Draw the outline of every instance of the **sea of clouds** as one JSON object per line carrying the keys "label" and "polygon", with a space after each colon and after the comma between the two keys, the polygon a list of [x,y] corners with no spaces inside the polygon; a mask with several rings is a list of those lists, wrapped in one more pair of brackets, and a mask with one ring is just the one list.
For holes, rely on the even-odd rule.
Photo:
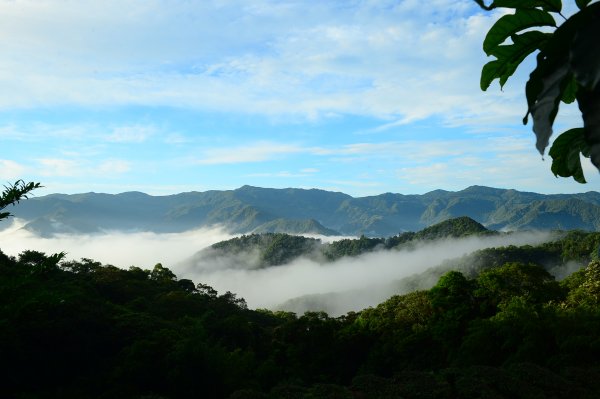
{"label": "sea of clouds", "polygon": [[[513,245],[536,245],[550,240],[553,236],[544,232],[520,232],[511,234],[485,237],[472,237],[423,242],[405,250],[377,251],[356,257],[348,257],[327,263],[309,256],[296,259],[288,264],[256,269],[255,252],[214,259],[211,264],[194,254],[215,243],[235,237],[222,228],[206,228],[179,233],[160,234],[147,232],[128,233],[118,232],[108,232],[97,234],[60,235],[50,238],[42,238],[23,228],[24,222],[13,218],[9,226],[0,231],[0,250],[9,255],[15,255],[28,249],[49,253],[65,251],[68,259],[90,258],[104,263],[126,268],[133,265],[149,269],[159,262],[173,271],[178,277],[191,279],[196,283],[208,284],[221,293],[230,291],[245,299],[250,308],[280,309],[291,300],[309,296],[329,296],[334,303],[312,302],[319,308],[302,310],[325,310],[339,314],[376,305],[395,293],[392,282],[422,272],[447,260],[465,255],[480,249]],[[324,241],[332,241],[332,237],[319,237]]]}

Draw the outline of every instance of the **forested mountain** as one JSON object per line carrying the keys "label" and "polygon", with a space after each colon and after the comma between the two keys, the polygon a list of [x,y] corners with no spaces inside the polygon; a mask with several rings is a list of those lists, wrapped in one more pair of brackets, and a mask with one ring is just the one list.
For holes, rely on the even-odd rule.
{"label": "forested mountain", "polygon": [[392,236],[404,231],[415,231],[452,217],[467,216],[491,229],[580,229],[594,231],[600,229],[600,193],[594,192],[575,194],[546,195],[476,186],[457,192],[438,190],[422,195],[387,194],[357,198],[341,193],[312,189],[273,189],[245,186],[235,190],[223,191],[191,192],[165,196],[152,196],[137,192],[131,192],[114,195],[92,193],[71,195],[55,194],[31,199],[16,206],[13,213],[18,217],[27,221],[26,228],[46,236],[56,233],[86,233],[110,230],[133,231],[175,232],[220,224],[233,233],[272,232],[284,232],[296,234],[363,235],[374,237]]}
{"label": "forested mountain", "polygon": [[[475,278],[482,272],[488,269],[499,267],[507,263],[536,264],[544,269],[557,279],[561,280],[583,267],[591,261],[600,259],[599,253],[600,243],[600,233],[595,232],[570,231],[557,234],[553,240],[537,245],[512,245],[482,249],[457,258],[449,259],[410,276],[390,281],[377,287],[366,287],[354,290],[308,295],[291,299],[279,305],[280,309],[302,313],[308,310],[322,310],[332,314],[340,314],[340,310],[348,308],[348,304],[361,297],[374,298],[378,302],[382,300],[380,293],[407,293],[415,291],[428,289],[435,285],[441,276],[450,271],[459,271],[468,277]],[[420,242],[415,240],[406,242],[392,249],[405,248],[412,242]],[[360,247],[358,239],[354,248]],[[333,244],[331,248],[339,248]]]}
{"label": "forested mountain", "polygon": [[288,263],[299,257],[303,257],[322,262],[332,261],[348,256],[356,256],[380,249],[400,249],[412,243],[434,240],[444,238],[455,238],[476,235],[491,235],[499,233],[487,229],[475,221],[467,217],[458,217],[441,222],[417,232],[407,232],[386,238],[370,237],[362,236],[356,239],[345,238],[328,243],[322,243],[317,239],[283,233],[255,233],[234,238],[214,244],[198,252],[189,259],[183,262],[193,268],[212,267],[216,264],[223,264],[224,259],[229,259],[229,263],[235,262],[245,268],[254,269],[280,265]]}
{"label": "forested mountain", "polygon": [[320,250],[322,244],[316,239],[282,233],[264,233],[246,235],[217,243],[198,252],[189,259],[183,262],[193,268],[215,268],[215,265],[220,266],[225,262],[231,264],[236,263],[239,268],[252,269],[257,269],[286,264],[301,256],[311,256]]}
{"label": "forested mountain", "polygon": [[34,251],[25,251],[15,258],[0,253],[0,323],[0,351],[2,355],[3,395],[8,398],[233,398],[457,398],[596,398],[600,396],[600,350],[598,344],[600,325],[600,263],[596,261],[559,283],[538,264],[514,262],[486,269],[470,278],[457,271],[445,272],[431,289],[394,296],[375,307],[333,318],[322,312],[298,314],[248,309],[243,299],[230,292],[220,294],[203,283],[180,279],[159,263],[151,271],[132,266],[128,271],[89,260],[66,261]]}
{"label": "forested mountain", "polygon": [[[352,309],[360,309],[359,303],[379,303],[393,293],[404,293],[431,288],[445,272],[457,269],[472,279],[488,268],[497,267],[507,263],[537,264],[557,278],[562,279],[597,258],[600,245],[600,232],[569,231],[565,232],[555,231],[533,245],[523,244],[523,238],[530,234],[518,233],[503,233],[489,230],[470,218],[460,217],[444,221],[417,232],[407,232],[385,238],[371,237],[347,238],[325,243],[317,239],[278,233],[250,234],[220,242],[200,251],[178,265],[193,275],[220,270],[239,269],[249,270],[270,268],[288,264],[300,258],[327,269],[329,263],[341,261],[344,269],[352,270],[352,259],[359,256],[374,254],[377,258],[365,258],[361,262],[380,262],[387,258],[396,265],[398,272],[396,277],[381,281],[374,285],[365,281],[361,288],[344,289],[340,287],[333,288],[331,292],[324,291],[320,293],[293,297],[277,304],[278,309],[300,313],[307,311],[324,311],[335,316],[345,313]],[[411,259],[395,255],[414,254],[416,249],[427,259],[419,261],[421,268],[408,275],[401,272],[404,268],[411,267]],[[469,253],[459,252],[453,256],[444,251],[444,243],[452,247],[469,248],[462,240],[479,243],[474,246],[485,249],[471,249]],[[373,273],[379,273],[373,264]],[[483,241],[490,244],[478,244]]]}

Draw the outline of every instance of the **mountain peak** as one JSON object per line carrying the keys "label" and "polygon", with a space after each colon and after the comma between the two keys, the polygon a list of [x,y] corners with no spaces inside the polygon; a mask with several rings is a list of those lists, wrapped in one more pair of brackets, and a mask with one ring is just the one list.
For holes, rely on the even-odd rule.
{"label": "mountain peak", "polygon": [[464,216],[448,219],[439,223],[435,224],[420,231],[418,234],[421,238],[432,239],[450,237],[460,237],[491,232],[481,224],[470,217]]}

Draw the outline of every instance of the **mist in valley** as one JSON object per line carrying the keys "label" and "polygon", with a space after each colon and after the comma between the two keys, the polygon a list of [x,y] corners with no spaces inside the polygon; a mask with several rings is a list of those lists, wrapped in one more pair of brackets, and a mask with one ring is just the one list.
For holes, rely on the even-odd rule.
{"label": "mist in valley", "polygon": [[552,234],[544,232],[519,232],[506,235],[483,237],[470,237],[458,239],[448,239],[418,243],[408,250],[381,250],[355,257],[347,257],[328,263],[321,261],[316,255],[300,258],[284,265],[255,269],[257,253],[249,253],[247,267],[241,261],[244,257],[239,255],[218,258],[219,268],[210,267],[202,260],[198,263],[183,262],[174,269],[194,281],[201,281],[219,290],[229,290],[246,299],[249,307],[288,310],[298,312],[309,310],[324,310],[331,314],[338,315],[376,305],[395,294],[402,293],[396,291],[397,286],[394,282],[436,266],[446,260],[462,256],[480,249],[513,245],[536,245],[551,240]]}
{"label": "mist in valley", "polygon": [[16,255],[25,250],[35,250],[49,254],[62,251],[66,252],[68,259],[90,258],[103,263],[125,268],[133,265],[143,268],[151,268],[157,263],[161,263],[167,267],[176,264],[189,257],[199,250],[220,241],[230,239],[234,236],[221,227],[206,228],[178,233],[126,232],[106,232],[98,234],[63,234],[48,238],[41,237],[23,228],[25,221],[17,219],[11,219],[9,226],[0,231],[0,250],[9,255]]}
{"label": "mist in valley", "polygon": [[[334,316],[376,305],[393,295],[400,294],[397,282],[403,278],[422,272],[449,259],[459,257],[480,249],[513,245],[536,245],[550,240],[553,235],[543,232],[520,232],[495,236],[477,237],[421,242],[403,250],[381,250],[354,257],[346,257],[329,263],[316,253],[309,254],[284,265],[258,268],[258,252],[245,252],[227,256],[209,257],[210,249],[203,252],[207,256],[199,256],[197,252],[217,242],[235,237],[221,228],[202,229],[173,234],[108,232],[90,235],[61,235],[51,238],[42,238],[22,228],[24,222],[12,219],[12,224],[0,232],[0,250],[9,255],[15,255],[28,249],[49,253],[65,251],[68,259],[90,258],[103,263],[125,268],[133,265],[144,268],[151,268],[158,262],[171,269],[179,278],[187,278],[213,287],[221,294],[230,291],[245,299],[250,308],[282,309],[301,313],[307,310],[326,311]],[[334,238],[313,236],[329,243]]]}

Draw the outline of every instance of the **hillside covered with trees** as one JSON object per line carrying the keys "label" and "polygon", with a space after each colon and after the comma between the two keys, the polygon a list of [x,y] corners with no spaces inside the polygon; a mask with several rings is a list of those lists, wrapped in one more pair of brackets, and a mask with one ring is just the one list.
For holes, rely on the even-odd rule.
{"label": "hillside covered with trees", "polygon": [[471,236],[487,236],[500,234],[496,231],[491,231],[469,217],[458,217],[441,222],[417,232],[405,232],[391,237],[383,238],[362,236],[358,238],[346,238],[323,244],[320,239],[281,233],[255,233],[234,238],[214,244],[207,248],[200,251],[185,262],[193,265],[200,262],[207,263],[223,258],[239,257],[238,262],[247,264],[249,268],[263,268],[286,264],[300,257],[308,258],[321,262],[329,262],[345,257],[352,257],[379,250],[394,250],[405,249],[415,244],[440,239],[457,238]]}
{"label": "hillside covered with trees", "polygon": [[311,234],[386,237],[409,231],[417,231],[450,218],[467,216],[493,230],[560,229],[564,230],[577,229],[593,231],[600,229],[600,193],[592,191],[586,193],[549,195],[479,186],[473,186],[457,192],[437,190],[421,195],[409,195],[390,193],[356,198],[343,193],[312,189],[278,189],[244,186],[234,190],[191,192],[165,196],[153,196],[138,192],[129,192],[118,194],[87,193],[70,195],[54,194],[32,198],[14,207],[14,215],[26,222],[25,228],[40,235],[95,233],[106,231],[133,231],[178,232],[212,226],[221,226],[231,233],[244,234],[272,232],[305,235]]}
{"label": "hillside covered with trees", "polygon": [[[25,251],[15,258],[0,254],[0,341],[7,397],[114,398],[189,398],[193,397],[238,398],[382,398],[595,398],[600,394],[600,335],[600,263],[593,259],[588,266],[559,282],[532,258],[509,262],[510,256],[496,258],[498,252],[482,252],[459,262],[482,262],[471,274],[448,270],[432,288],[395,296],[375,307],[333,318],[322,312],[295,313],[247,308],[245,301],[231,292],[219,293],[203,283],[178,278],[159,263],[151,271],[133,267],[126,270],[87,259],[66,261],[34,251]],[[547,255],[592,260],[598,241],[597,233],[572,233],[557,243],[548,243]],[[500,252],[520,253],[513,248],[499,248]],[[529,250],[521,248],[521,257]]]}

